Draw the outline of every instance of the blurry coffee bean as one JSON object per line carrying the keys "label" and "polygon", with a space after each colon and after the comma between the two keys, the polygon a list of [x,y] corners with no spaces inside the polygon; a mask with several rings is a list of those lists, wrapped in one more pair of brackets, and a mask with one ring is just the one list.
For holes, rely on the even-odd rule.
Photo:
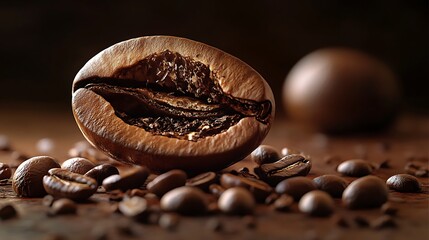
{"label": "blurry coffee bean", "polygon": [[279,160],[275,162],[263,164],[259,167],[255,168],[255,172],[260,178],[273,185],[275,185],[284,179],[296,176],[306,176],[311,169],[312,164],[309,159],[302,155],[297,154],[288,155],[283,157]]}
{"label": "blurry coffee bean", "polygon": [[243,217],[242,220],[246,228],[251,229],[255,229],[257,226],[257,221],[255,217],[251,215],[247,215]]}
{"label": "blurry coffee bean", "polygon": [[391,216],[385,215],[377,218],[370,223],[370,226],[375,229],[393,228],[396,228],[397,226],[396,222],[395,221]]}
{"label": "blurry coffee bean", "polygon": [[123,200],[125,194],[120,190],[116,189],[118,190],[113,190],[109,192],[108,191],[109,199],[110,201],[114,201],[118,202]]}
{"label": "blurry coffee bean", "polygon": [[2,163],[0,161],[0,181],[6,179],[10,179],[12,174],[12,172],[8,164]]}
{"label": "blurry coffee bean", "polygon": [[77,158],[72,158],[67,160],[62,163],[61,168],[64,169],[68,170],[75,173],[82,174],[82,175],[89,171],[90,170],[96,166],[92,163],[92,162],[87,159],[79,157],[75,157]]}
{"label": "blurry coffee bean", "polygon": [[323,217],[331,215],[334,209],[334,202],[330,195],[325,192],[318,190],[314,190],[303,195],[299,202],[299,207],[300,211],[308,214],[314,216],[318,216]]}
{"label": "blurry coffee bean", "polygon": [[344,190],[347,186],[347,185],[346,181],[342,178],[335,175],[323,175],[313,179],[313,181],[316,185],[318,189],[328,193],[329,194],[334,198],[341,198]]}
{"label": "blurry coffee bean", "polygon": [[281,156],[285,156],[293,154],[302,154],[303,152],[298,150],[286,147],[282,148],[281,152]]}
{"label": "blurry coffee bean", "polygon": [[0,135],[0,151],[11,151],[11,145],[9,139],[6,135]]}
{"label": "blurry coffee bean", "polygon": [[208,220],[206,224],[206,228],[207,228],[212,231],[217,232],[222,231],[224,227],[222,221],[218,218],[212,218]]}
{"label": "blurry coffee bean", "polygon": [[338,165],[337,170],[340,173],[346,176],[355,177],[360,177],[368,175],[372,173],[373,169],[373,168],[369,162],[361,159],[351,159],[353,160],[348,160]]}
{"label": "blurry coffee bean", "polygon": [[12,185],[13,189],[18,196],[27,197],[42,197],[47,194],[43,186],[43,176],[48,175],[48,171],[52,168],[58,168],[61,166],[53,158],[46,156],[38,156],[29,159],[20,164],[16,170],[13,176]]}
{"label": "blurry coffee bean", "polygon": [[161,199],[160,205],[162,210],[172,212],[176,212],[185,215],[199,215],[205,213],[207,210],[207,204],[205,194],[199,189],[194,187],[185,186],[176,188],[166,193]]}
{"label": "blurry coffee bean", "polygon": [[84,175],[92,178],[96,180],[98,184],[98,185],[102,185],[103,180],[110,176],[114,175],[118,175],[119,173],[118,169],[114,166],[110,164],[103,164],[94,167],[86,172]]}
{"label": "blurry coffee bean", "polygon": [[266,204],[271,204],[275,202],[280,196],[280,195],[274,192],[272,193],[268,196],[267,197],[264,202]]}
{"label": "blurry coffee bean", "polygon": [[209,186],[217,181],[217,177],[216,173],[212,172],[205,172],[189,179],[186,182],[186,186],[198,187],[199,188],[204,191],[209,191]]}
{"label": "blurry coffee bean", "polygon": [[136,196],[132,197],[125,197],[120,203],[119,201],[118,207],[119,211],[124,215],[128,217],[140,217],[148,213],[148,205],[146,199],[145,199],[141,197]]}
{"label": "blurry coffee bean", "polygon": [[187,175],[184,171],[175,169],[177,170],[171,170],[163,174],[162,174],[157,177],[147,185],[147,189],[151,192],[155,194],[159,197],[161,197],[167,192],[175,188],[180,187],[185,185],[187,177]]}
{"label": "blurry coffee bean", "polygon": [[369,227],[370,224],[367,219],[361,216],[355,216],[357,217],[353,217],[355,218],[353,219],[355,223],[356,223],[358,227],[364,228]]}
{"label": "blurry coffee bean", "polygon": [[312,191],[317,189],[315,183],[311,180],[305,177],[295,177],[287,179],[286,179],[277,184],[275,191],[279,194],[287,194],[293,197],[295,201],[299,201],[302,196],[308,192]]}
{"label": "blurry coffee bean", "polygon": [[273,205],[275,210],[280,211],[289,211],[292,205],[293,205],[294,199],[290,196],[286,194],[282,194],[279,198],[274,201]]}
{"label": "blurry coffee bean", "polygon": [[77,212],[77,206],[75,202],[67,198],[62,198],[53,202],[53,203],[48,213],[50,216],[59,215],[76,214]]}
{"label": "blurry coffee bean", "polygon": [[411,175],[407,174],[399,174],[392,176],[386,181],[386,185],[387,185],[389,189],[394,190],[400,192],[420,192],[421,190],[421,185],[417,178]]}
{"label": "blurry coffee bean", "polygon": [[133,168],[129,170],[125,173],[120,175],[112,175],[104,179],[102,184],[104,188],[108,191],[119,189],[123,191],[125,191],[129,189],[138,188],[143,185],[145,181],[149,174],[149,170],[145,167],[133,167]]}
{"label": "blurry coffee bean", "polygon": [[47,195],[43,197],[42,203],[43,205],[48,207],[52,206],[52,205],[55,200],[55,198],[51,195]]}
{"label": "blurry coffee bean", "polygon": [[0,206],[0,220],[7,220],[16,217],[18,214],[14,206],[9,204],[5,204],[7,205]]}
{"label": "blurry coffee bean", "polygon": [[131,189],[127,191],[127,195],[130,197],[136,196],[140,197],[144,197],[148,192],[147,190],[137,189]]}
{"label": "blurry coffee bean", "polygon": [[180,219],[179,215],[172,213],[165,213],[160,216],[158,224],[159,224],[159,226],[163,228],[171,231],[177,228],[178,225],[180,221]]}
{"label": "blurry coffee bean", "polygon": [[39,140],[38,141],[36,144],[36,148],[39,153],[44,154],[49,154],[53,153],[53,152],[55,148],[55,144],[53,140],[49,138],[43,138]]}
{"label": "blurry coffee bean", "polygon": [[343,193],[342,198],[343,203],[349,208],[353,209],[366,208],[374,208],[379,207],[387,201],[388,197],[388,190],[386,185],[384,181],[377,177],[373,176],[365,176],[354,181],[347,187]]}
{"label": "blurry coffee bean", "polygon": [[211,192],[214,196],[219,197],[220,197],[220,196],[226,189],[223,187],[217,184],[211,184],[209,187],[210,194]]}
{"label": "blurry coffee bean", "polygon": [[261,165],[261,164],[274,162],[280,159],[280,155],[277,149],[272,146],[268,145],[261,145],[253,151],[250,155],[251,158],[256,164]]}
{"label": "blurry coffee bean", "polygon": [[429,164],[416,161],[411,161],[406,164],[405,168],[404,168],[407,173],[413,175],[417,177],[429,177],[429,170],[428,165]]}
{"label": "blurry coffee bean", "polygon": [[351,227],[350,226],[350,225],[346,218],[345,218],[342,216],[337,216],[335,219],[336,224],[340,227],[345,228]]}
{"label": "blurry coffee bean", "polygon": [[250,178],[246,178],[238,176],[237,176],[227,173],[221,175],[220,182],[222,187],[226,188],[237,187],[242,187],[248,189],[253,195],[258,202],[264,202],[267,196],[272,193],[273,190],[269,185],[262,181],[256,179]]}
{"label": "blurry coffee bean", "polygon": [[248,214],[253,212],[255,207],[255,200],[253,196],[247,189],[240,187],[233,187],[226,190],[220,197],[218,201],[218,205],[220,210],[225,213],[232,214]]}
{"label": "blurry coffee bean", "polygon": [[393,207],[390,203],[386,203],[384,204],[383,204],[381,208],[381,212],[384,214],[393,216],[397,214],[398,210],[398,208]]}

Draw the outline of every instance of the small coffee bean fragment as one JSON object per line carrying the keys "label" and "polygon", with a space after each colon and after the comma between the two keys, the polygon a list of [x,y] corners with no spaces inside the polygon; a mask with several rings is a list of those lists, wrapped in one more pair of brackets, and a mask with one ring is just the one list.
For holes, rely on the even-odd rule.
{"label": "small coffee bean fragment", "polygon": [[226,190],[225,188],[217,184],[211,184],[209,187],[209,189],[210,193],[214,195],[216,197],[220,197],[222,193]]}
{"label": "small coffee bean fragment", "polygon": [[0,182],[1,180],[10,179],[12,174],[12,173],[11,169],[8,164],[2,163],[0,161]]}
{"label": "small coffee bean fragment", "polygon": [[354,181],[345,189],[342,196],[342,200],[346,207],[351,209],[370,208],[374,208],[379,207],[387,201],[388,197],[388,190],[386,185],[384,181],[377,177],[373,176],[365,176]]}
{"label": "small coffee bean fragment", "polygon": [[7,204],[0,207],[0,220],[7,220],[16,217],[18,214],[14,206],[9,204]]}
{"label": "small coffee bean fragment", "polygon": [[182,187],[176,188],[170,191],[163,195],[160,202],[161,209],[165,211],[172,212],[176,212],[185,215],[199,215],[205,213],[207,210],[207,204],[205,194],[200,189],[193,187],[184,186]]}
{"label": "small coffee bean fragment", "polygon": [[119,173],[118,169],[114,166],[110,164],[103,164],[96,166],[86,172],[84,175],[92,178],[96,180],[98,184],[98,185],[102,185],[103,180],[110,176],[119,174]]}
{"label": "small coffee bean fragment", "polygon": [[27,197],[43,197],[46,193],[43,184],[43,176],[48,175],[48,171],[52,168],[58,168],[61,166],[53,158],[46,156],[38,156],[29,159],[20,164],[16,170],[13,176],[12,185],[13,189],[18,196]]}
{"label": "small coffee bean fragment", "polygon": [[394,190],[398,192],[420,192],[421,190],[421,185],[418,179],[415,177],[411,175],[407,174],[398,174],[393,176],[392,176],[386,181],[386,185],[390,188],[388,189]]}
{"label": "small coffee bean fragment", "polygon": [[108,191],[119,189],[123,191],[125,191],[129,189],[138,188],[142,186],[147,178],[149,174],[149,170],[145,167],[133,167],[133,168],[129,170],[125,173],[120,175],[112,175],[103,180],[102,186]]}
{"label": "small coffee bean fragment", "polygon": [[199,188],[204,191],[209,191],[209,186],[217,181],[217,177],[216,173],[212,172],[206,172],[201,174],[200,174],[191,178],[186,181],[186,186],[198,187]]}
{"label": "small coffee bean fragment", "polygon": [[328,175],[324,175],[314,178],[313,181],[316,185],[318,189],[328,193],[329,194],[334,198],[341,198],[343,192],[347,185],[346,181],[342,178],[335,175],[334,175],[326,174]]}
{"label": "small coffee bean fragment", "polygon": [[229,173],[226,173],[221,175],[220,182],[222,187],[226,188],[237,187],[242,187],[247,189],[252,193],[256,200],[257,201],[262,203],[265,201],[266,197],[272,193],[273,189],[266,183],[262,181],[255,179],[251,178],[247,178],[233,175]]}
{"label": "small coffee bean fragment", "polygon": [[53,216],[57,215],[61,215],[76,214],[77,212],[77,204],[73,201],[67,198],[62,198],[53,202],[52,206],[51,207],[48,212],[48,215]]}
{"label": "small coffee bean fragment", "polygon": [[370,223],[370,226],[375,229],[393,228],[394,228],[398,227],[395,221],[391,216],[386,215],[382,216],[381,216],[374,220]]}
{"label": "small coffee bean fragment", "polygon": [[147,215],[148,206],[147,202],[144,198],[135,196],[133,197],[127,197],[122,200],[118,205],[118,208],[121,213],[128,217],[132,217],[136,218],[137,217],[141,217],[146,214]]}
{"label": "small coffee bean fragment", "polygon": [[271,163],[276,161],[280,159],[280,155],[277,149],[269,145],[261,145],[255,149],[250,155],[251,159],[257,164],[259,165],[267,163]]}
{"label": "small coffee bean fragment", "polygon": [[330,195],[325,192],[318,190],[314,190],[303,195],[299,202],[299,208],[301,212],[306,213],[313,216],[325,217],[331,215],[334,209],[334,202]]}
{"label": "small coffee bean fragment", "polygon": [[286,194],[282,194],[279,198],[274,201],[273,205],[275,210],[285,212],[285,211],[289,211],[294,202],[294,199],[290,196]]}
{"label": "small coffee bean fragment", "polygon": [[165,213],[161,215],[158,221],[159,226],[170,231],[175,230],[179,224],[180,220],[180,216],[176,214],[172,213]]}
{"label": "small coffee bean fragment", "polygon": [[160,175],[157,177],[147,185],[147,189],[151,192],[155,194],[159,197],[161,197],[167,192],[175,188],[180,187],[185,185],[187,177],[187,175],[184,171],[180,170],[172,170]]}
{"label": "small coffee bean fragment", "polygon": [[394,216],[397,214],[398,210],[398,208],[393,207],[390,203],[386,203],[382,205],[381,210],[382,213],[387,215]]}
{"label": "small coffee bean fragment", "polygon": [[237,215],[249,214],[253,212],[255,207],[255,200],[253,196],[247,189],[240,187],[234,187],[226,190],[220,197],[218,201],[218,205],[220,210],[225,213],[232,214],[239,214]]}
{"label": "small coffee bean fragment", "polygon": [[82,175],[89,171],[90,170],[96,166],[92,163],[92,162],[87,159],[79,157],[75,157],[77,158],[72,158],[67,160],[62,163],[61,168],[64,169],[68,170],[75,173],[82,174]]}
{"label": "small coffee bean fragment", "polygon": [[276,186],[275,191],[279,194],[287,194],[291,196],[295,201],[299,201],[302,196],[308,192],[312,191],[317,189],[315,183],[311,180],[305,177],[294,177],[292,178],[286,179],[282,181]]}
{"label": "small coffee bean fragment", "polygon": [[348,160],[338,165],[337,170],[340,173],[346,176],[355,177],[360,177],[368,175],[372,173],[373,169],[373,168],[369,162],[365,160],[361,159],[351,159],[353,160]]}

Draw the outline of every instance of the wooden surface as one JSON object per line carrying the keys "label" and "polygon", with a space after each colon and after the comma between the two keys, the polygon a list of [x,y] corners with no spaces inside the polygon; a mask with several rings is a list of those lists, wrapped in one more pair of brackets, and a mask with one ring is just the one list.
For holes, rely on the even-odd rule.
{"label": "wooden surface", "polygon": [[[0,186],[0,204],[11,203],[17,208],[19,214],[17,218],[0,222],[0,239],[69,239],[96,239],[101,233],[106,232],[109,239],[284,239],[429,239],[429,178],[419,178],[423,186],[423,192],[410,194],[389,192],[389,201],[400,210],[395,218],[396,228],[377,229],[358,227],[353,220],[357,215],[371,221],[383,215],[379,209],[351,211],[343,207],[340,200],[336,200],[335,214],[327,218],[312,218],[300,213],[295,204],[290,212],[280,213],[273,210],[268,206],[259,206],[255,212],[256,228],[248,228],[243,217],[219,215],[211,215],[199,217],[182,217],[179,225],[175,231],[168,231],[155,225],[148,225],[136,222],[108,210],[108,197],[104,194],[97,194],[92,197],[90,202],[80,204],[77,216],[64,216],[50,217],[46,215],[47,207],[43,206],[40,199],[25,199],[16,197],[9,184]],[[328,156],[337,156],[342,160],[353,158],[364,158],[370,161],[379,162],[389,158],[391,168],[378,170],[374,174],[386,180],[391,175],[404,172],[403,168],[408,160],[412,158],[427,162],[429,145],[429,121],[428,117],[402,116],[390,131],[373,135],[345,136],[328,137],[324,135],[306,132],[278,118],[265,142],[278,148],[287,147],[302,150],[313,158],[313,168],[308,177],[312,178],[327,173],[336,173],[335,168],[338,162],[328,164],[323,160]],[[56,144],[55,151],[51,154],[60,161],[67,160],[67,151],[75,142],[83,139],[70,113],[52,110],[23,107],[17,108],[3,107],[0,122],[0,134],[8,135],[15,148],[32,156],[38,155],[35,145],[38,139],[46,137],[52,138]],[[219,218],[225,228],[219,232],[212,231],[208,226],[214,218]],[[348,228],[340,228],[335,221],[341,216],[351,224]],[[0,153],[0,162],[12,162],[10,154]],[[237,168],[252,165],[247,159],[230,168]],[[345,178],[350,182],[355,178]],[[387,144],[388,150],[382,149]]]}

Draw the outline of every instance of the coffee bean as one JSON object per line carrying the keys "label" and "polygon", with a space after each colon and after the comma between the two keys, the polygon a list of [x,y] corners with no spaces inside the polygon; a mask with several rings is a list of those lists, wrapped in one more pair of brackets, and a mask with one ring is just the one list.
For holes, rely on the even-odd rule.
{"label": "coffee bean", "polygon": [[390,203],[386,203],[384,204],[383,204],[381,208],[381,212],[384,214],[393,216],[397,214],[398,210],[398,208],[393,207]]}
{"label": "coffee bean", "polygon": [[387,201],[388,195],[388,190],[386,184],[380,178],[373,176],[365,176],[354,181],[347,187],[343,193],[342,198],[343,203],[349,208],[353,209],[366,208],[374,208],[379,207]]}
{"label": "coffee bean", "polygon": [[206,224],[206,228],[215,232],[217,232],[222,231],[224,227],[222,221],[218,218],[212,218],[208,220]]}
{"label": "coffee bean", "polygon": [[416,161],[411,161],[406,164],[405,168],[404,168],[406,172],[417,177],[429,177],[429,172],[428,165],[429,164]]}
{"label": "coffee bean", "polygon": [[193,187],[184,186],[182,187],[176,188],[166,193],[161,199],[160,205],[162,210],[172,212],[176,212],[185,215],[199,215],[205,213],[207,210],[207,204],[205,195],[200,189]]}
{"label": "coffee bean", "polygon": [[43,177],[43,185],[46,191],[51,195],[57,198],[66,198],[78,200],[84,200],[88,198],[96,192],[97,188],[97,182],[93,179],[80,174],[74,173],[64,169],[57,168],[49,169],[49,175]]}
{"label": "coffee bean", "polygon": [[187,175],[184,171],[180,170],[172,170],[170,171],[160,175],[157,177],[147,185],[147,189],[151,192],[155,194],[159,197],[161,197],[167,192],[175,188],[180,187],[185,185],[187,177]]}
{"label": "coffee bean", "polygon": [[148,214],[148,205],[147,200],[141,197],[135,196],[133,197],[127,197],[122,200],[118,205],[118,208],[121,213],[128,217],[139,218],[143,217],[143,216]]}
{"label": "coffee bean", "polygon": [[346,218],[345,218],[342,216],[337,216],[335,219],[336,224],[341,227],[343,228],[347,228],[351,226],[350,225]]}
{"label": "coffee bean", "polygon": [[303,195],[299,202],[299,208],[301,212],[306,213],[313,216],[325,217],[331,215],[334,210],[334,202],[330,195],[325,192],[318,190],[314,190]]}
{"label": "coffee bean", "polygon": [[346,181],[342,178],[335,175],[323,175],[313,179],[313,181],[316,185],[318,189],[326,192],[332,196],[334,198],[341,198],[344,190],[347,186],[347,185]]}
{"label": "coffee bean", "polygon": [[165,213],[161,215],[159,219],[159,226],[170,231],[175,230],[177,227],[180,221],[180,219],[179,215],[171,213]]}
{"label": "coffee bean", "polygon": [[52,168],[59,168],[60,166],[53,158],[46,156],[38,156],[29,159],[20,164],[16,170],[13,176],[12,185],[13,189],[18,196],[27,197],[42,197],[47,194],[43,186],[43,177],[48,174],[48,170]]}
{"label": "coffee bean", "polygon": [[246,178],[238,176],[235,176],[231,174],[227,173],[221,175],[220,181],[221,185],[225,188],[238,187],[242,187],[248,189],[253,195],[258,202],[264,202],[267,196],[272,193],[273,190],[269,185],[262,181],[256,179],[250,178]]}
{"label": "coffee bean", "polygon": [[271,204],[275,202],[280,196],[280,195],[274,192],[272,193],[268,196],[267,197],[264,202],[266,204]]}
{"label": "coffee bean", "polygon": [[251,171],[246,167],[244,167],[240,169],[239,168],[236,174],[233,174],[239,176],[246,178],[258,179],[259,178],[255,175],[249,172]]}
{"label": "coffee bean", "polygon": [[368,175],[372,173],[373,169],[373,168],[369,162],[361,159],[351,159],[353,160],[348,160],[338,165],[337,170],[340,173],[347,176],[354,177],[360,177]]}
{"label": "coffee bean", "polygon": [[49,210],[48,215],[53,216],[57,215],[61,215],[76,214],[77,212],[77,206],[75,202],[67,198],[62,198],[53,202],[53,203],[50,209]]}
{"label": "coffee bean", "polygon": [[303,154],[303,152],[298,150],[286,147],[282,148],[281,152],[281,156],[285,156],[295,154]]}
{"label": "coffee bean", "polygon": [[53,140],[49,138],[43,138],[39,140],[38,140],[36,144],[36,148],[39,153],[44,154],[52,154],[55,148],[55,144]]}
{"label": "coffee bean", "polygon": [[2,180],[9,179],[11,178],[12,172],[8,164],[2,163],[0,161],[0,181]]}
{"label": "coffee bean", "polygon": [[226,189],[223,187],[217,184],[212,184],[209,186],[209,190],[214,196],[219,197],[220,197],[220,196]]}
{"label": "coffee bean", "polygon": [[302,196],[306,193],[317,189],[315,183],[311,180],[307,178],[303,177],[295,177],[284,180],[277,184],[275,191],[279,194],[287,194],[293,197],[295,201],[299,201]]}
{"label": "coffee bean", "polygon": [[103,180],[110,176],[114,175],[118,175],[119,173],[118,169],[114,166],[110,164],[103,164],[94,167],[86,172],[84,175],[88,177],[90,177],[96,180],[98,184],[98,185],[102,185]]}
{"label": "coffee bean", "polygon": [[123,200],[125,194],[120,190],[113,190],[109,192],[108,191],[109,199],[110,201],[114,201],[118,202]]}
{"label": "coffee bean", "polygon": [[217,181],[217,177],[216,173],[212,172],[205,172],[187,180],[186,182],[186,186],[198,187],[199,188],[204,191],[209,191],[209,186]]}
{"label": "coffee bean", "polygon": [[370,226],[375,229],[393,228],[396,228],[397,226],[396,222],[395,221],[391,216],[385,215],[379,217],[370,223]]}
{"label": "coffee bean", "polygon": [[389,189],[394,190],[400,192],[420,192],[421,190],[421,185],[417,178],[408,174],[398,174],[393,176],[392,176],[386,181],[386,185],[387,185]]}
{"label": "coffee bean", "polygon": [[280,159],[280,155],[277,149],[272,146],[268,145],[261,145],[253,151],[250,155],[251,159],[257,164],[259,165],[267,163],[271,163],[276,161]]}
{"label": "coffee bean", "polygon": [[273,185],[274,185],[287,178],[298,176],[306,176],[309,172],[312,165],[310,160],[306,156],[295,154],[285,156],[276,162],[263,164],[259,167],[255,169],[255,173],[256,173],[263,179]]}
{"label": "coffee bean", "polygon": [[137,189],[131,189],[127,191],[126,194],[130,197],[136,196],[141,197],[146,197],[144,196],[149,193],[148,192],[147,190]]}
{"label": "coffee bean", "polygon": [[279,198],[274,201],[273,205],[275,210],[284,212],[285,211],[289,211],[292,205],[293,205],[294,199],[290,196],[286,194],[282,194]]}
{"label": "coffee bean", "polygon": [[123,191],[125,191],[129,189],[138,188],[143,185],[145,181],[149,174],[149,170],[147,168],[143,167],[133,167],[133,168],[129,170],[125,173],[120,175],[112,175],[103,180],[102,186],[108,191],[119,189]]}
{"label": "coffee bean", "polygon": [[233,187],[226,190],[220,197],[218,201],[218,205],[220,210],[225,213],[232,214],[248,214],[253,212],[255,207],[255,200],[253,196],[247,189],[240,187]]}
{"label": "coffee bean", "polygon": [[7,152],[12,150],[11,145],[9,139],[6,135],[0,135],[0,151],[4,151]]}
{"label": "coffee bean", "polygon": [[62,163],[61,168],[64,169],[68,170],[68,171],[80,174],[84,174],[96,166],[93,163],[87,159],[79,157],[75,158],[72,158],[67,160]]}
{"label": "coffee bean", "polygon": [[18,214],[14,206],[9,204],[7,204],[0,207],[0,220],[7,220],[16,217]]}
{"label": "coffee bean", "polygon": [[43,197],[42,203],[43,205],[48,207],[52,206],[52,205],[55,200],[55,198],[51,195],[47,195]]}

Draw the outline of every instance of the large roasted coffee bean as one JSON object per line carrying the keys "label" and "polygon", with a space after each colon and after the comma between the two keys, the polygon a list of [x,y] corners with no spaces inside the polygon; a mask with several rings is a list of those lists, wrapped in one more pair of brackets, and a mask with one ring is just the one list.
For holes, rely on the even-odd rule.
{"label": "large roasted coffee bean", "polygon": [[162,210],[180,213],[186,215],[198,215],[202,214],[206,212],[208,207],[206,198],[204,193],[200,189],[193,187],[184,186],[172,190],[165,194],[161,199],[160,205]]}
{"label": "large roasted coffee bean", "polygon": [[307,178],[303,177],[295,177],[287,179],[286,179],[277,184],[275,191],[279,194],[285,194],[289,195],[293,197],[295,201],[299,201],[302,196],[308,192],[312,191],[317,189],[317,188],[314,182]]}
{"label": "large roasted coffee bean", "polygon": [[103,164],[95,167],[86,172],[85,175],[94,179],[97,181],[98,185],[102,185],[103,180],[108,177],[110,176],[119,174],[119,173],[118,169],[114,166],[109,164]]}
{"label": "large roasted coffee bean", "polygon": [[272,146],[268,145],[260,145],[259,147],[254,150],[251,154],[251,158],[255,163],[259,165],[267,163],[271,163],[276,161],[280,159],[280,155],[278,150]]}
{"label": "large roasted coffee bean", "polygon": [[223,193],[218,200],[218,205],[220,210],[225,213],[232,214],[247,214],[252,213],[255,207],[255,200],[251,193],[246,189],[239,187],[234,187],[228,189]]}
{"label": "large roasted coffee bean", "polygon": [[326,192],[335,198],[341,198],[343,192],[347,186],[347,184],[345,180],[339,176],[327,174],[328,175],[324,175],[314,178],[313,181],[316,185],[318,189]]}
{"label": "large roasted coffee bean", "polygon": [[388,197],[388,190],[386,185],[384,181],[377,177],[373,176],[365,176],[354,181],[347,187],[343,193],[342,198],[343,202],[347,207],[352,209],[367,208],[374,208],[379,207],[387,201]]}
{"label": "large roasted coffee bean", "polygon": [[368,161],[361,159],[353,159],[345,161],[338,165],[337,170],[340,173],[346,176],[355,177],[360,177],[368,175],[372,173],[373,169],[372,165]]}
{"label": "large roasted coffee bean", "polygon": [[9,179],[11,177],[12,173],[11,169],[8,164],[2,163],[0,161],[0,181],[2,180]]}
{"label": "large roasted coffee bean", "polygon": [[116,44],[98,54],[86,63],[76,76],[73,83],[72,109],[77,123],[87,140],[119,161],[144,165],[154,170],[164,171],[174,169],[182,169],[188,171],[199,171],[221,169],[244,158],[259,145],[267,134],[274,116],[274,99],[271,89],[262,77],[252,68],[238,59],[220,50],[198,42],[182,38],[163,36],[153,36],[133,39]]}
{"label": "large roasted coffee bean", "polygon": [[149,171],[147,168],[143,167],[135,167],[120,175],[112,175],[104,179],[102,184],[104,188],[108,191],[119,189],[123,191],[125,191],[129,189],[139,188],[140,187],[144,184],[146,180],[149,175]]}
{"label": "large roasted coffee bean", "polygon": [[147,189],[159,197],[161,197],[167,192],[175,188],[180,187],[185,185],[187,177],[186,173],[184,171],[175,169],[177,170],[172,170],[158,176],[147,185]]}
{"label": "large roasted coffee bean", "polygon": [[65,169],[75,173],[81,174],[85,174],[87,172],[91,169],[95,167],[95,166],[92,162],[87,159],[79,157],[74,157],[76,158],[71,158],[63,162],[61,166],[62,169]]}
{"label": "large roasted coffee bean", "polygon": [[186,186],[190,186],[197,187],[205,191],[209,191],[209,189],[210,185],[215,183],[218,178],[215,172],[205,172],[191,178],[186,181]]}
{"label": "large roasted coffee bean", "polygon": [[269,185],[262,181],[256,179],[250,178],[246,178],[238,176],[237,176],[227,173],[221,175],[220,182],[222,186],[222,187],[227,188],[238,187],[242,187],[247,189],[254,195],[255,199],[259,202],[264,202],[268,195],[270,195],[273,191],[273,190]]}
{"label": "large roasted coffee bean", "polygon": [[411,175],[407,174],[398,174],[393,176],[392,176],[386,181],[386,185],[391,189],[400,192],[420,192],[421,190],[421,185],[418,179],[415,177]]}

